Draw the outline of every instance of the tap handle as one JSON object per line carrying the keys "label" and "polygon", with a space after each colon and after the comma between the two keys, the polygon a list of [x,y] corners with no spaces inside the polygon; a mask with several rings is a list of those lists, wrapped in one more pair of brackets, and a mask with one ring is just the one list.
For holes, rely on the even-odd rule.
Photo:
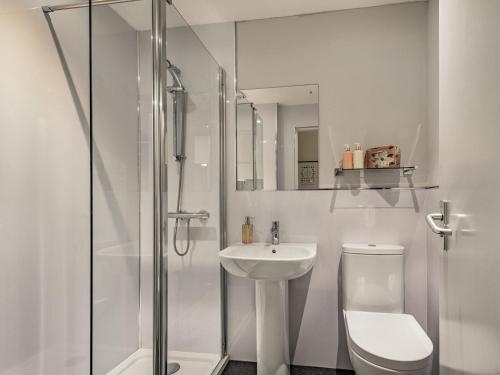
{"label": "tap handle", "polygon": [[271,230],[279,229],[279,221],[273,221],[272,224],[272,228]]}

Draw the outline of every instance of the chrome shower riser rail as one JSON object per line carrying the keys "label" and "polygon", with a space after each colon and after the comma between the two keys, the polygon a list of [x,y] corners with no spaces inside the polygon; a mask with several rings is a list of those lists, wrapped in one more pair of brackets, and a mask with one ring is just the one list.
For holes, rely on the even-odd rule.
{"label": "chrome shower riser rail", "polygon": [[139,0],[95,0],[91,1],[86,1],[78,3],[56,5],[42,6],[43,13],[50,13],[62,10],[76,9],[88,7],[91,3],[92,6],[109,5],[123,3],[141,1]]}

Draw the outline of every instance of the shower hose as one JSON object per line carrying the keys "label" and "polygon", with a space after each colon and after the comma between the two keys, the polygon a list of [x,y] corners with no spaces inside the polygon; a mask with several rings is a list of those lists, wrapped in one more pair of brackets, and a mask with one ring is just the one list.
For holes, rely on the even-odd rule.
{"label": "shower hose", "polygon": [[[177,243],[177,236],[180,224],[181,219],[177,218],[176,217],[173,236],[173,244],[174,250],[178,256],[182,257],[188,254],[190,247],[190,218],[186,219],[187,221],[187,228],[186,226],[187,234],[187,241],[186,248],[179,250]],[[181,207],[183,187],[184,164],[185,158],[181,157],[179,161],[179,177],[178,184],[177,207],[177,212],[181,212]]]}

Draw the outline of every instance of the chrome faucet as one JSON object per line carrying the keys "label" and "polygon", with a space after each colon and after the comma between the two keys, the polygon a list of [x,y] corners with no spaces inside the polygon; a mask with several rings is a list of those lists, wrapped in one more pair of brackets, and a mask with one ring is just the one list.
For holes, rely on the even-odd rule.
{"label": "chrome faucet", "polygon": [[280,241],[279,234],[279,221],[273,221],[272,224],[271,232],[272,238],[272,244],[275,245],[279,245]]}

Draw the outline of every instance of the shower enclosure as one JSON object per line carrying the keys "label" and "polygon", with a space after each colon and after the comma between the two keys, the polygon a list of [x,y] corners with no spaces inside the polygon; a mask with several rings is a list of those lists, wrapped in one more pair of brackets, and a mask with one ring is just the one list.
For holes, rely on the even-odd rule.
{"label": "shower enclosure", "polygon": [[218,252],[225,244],[224,168],[224,72],[174,6],[163,0],[105,0],[60,2],[55,0],[7,0],[0,5],[0,45],[5,53],[0,64],[0,175],[0,231],[3,241],[0,263],[4,266],[0,286],[1,298],[0,375],[89,375],[116,375],[219,374],[227,362],[225,335],[225,275],[219,264]]}

